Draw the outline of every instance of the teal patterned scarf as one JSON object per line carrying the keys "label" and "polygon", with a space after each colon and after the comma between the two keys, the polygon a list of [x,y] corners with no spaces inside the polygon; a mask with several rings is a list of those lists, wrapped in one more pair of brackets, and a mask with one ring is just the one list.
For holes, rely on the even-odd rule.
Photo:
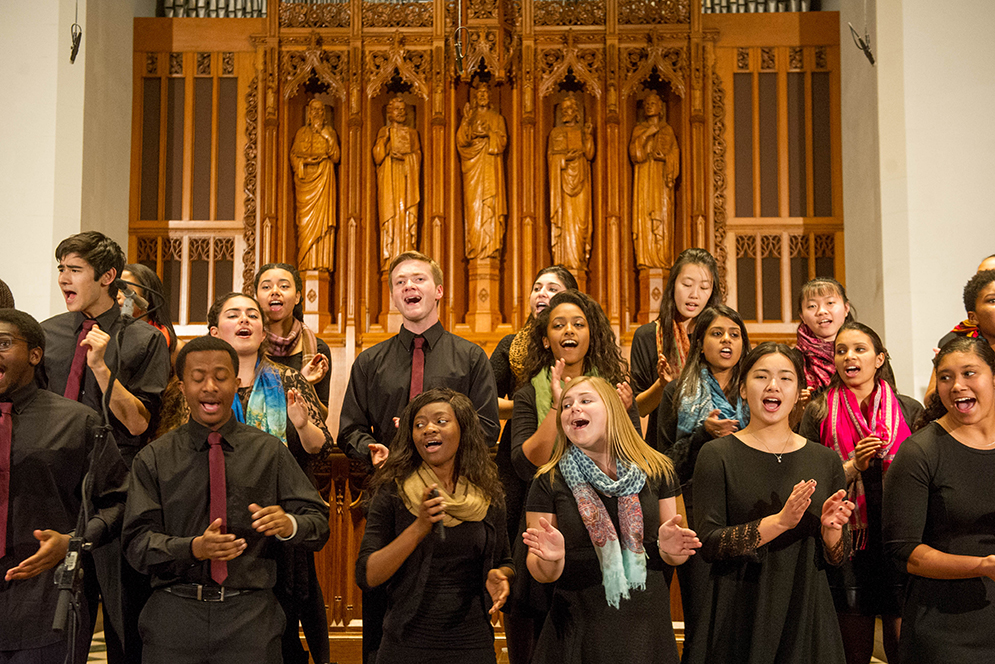
{"label": "teal patterned scarf", "polygon": [[286,393],[278,369],[268,360],[262,359],[257,361],[255,376],[247,406],[244,410],[238,397],[233,402],[233,410],[238,421],[247,424],[277,437],[286,445],[287,411]]}
{"label": "teal patterned scarf", "polygon": [[702,366],[700,376],[695,394],[683,398],[678,411],[678,429],[679,437],[690,435],[696,427],[702,424],[710,412],[715,409],[719,410],[721,419],[738,419],[740,430],[744,429],[749,421],[749,409],[744,399],[737,399],[735,407],[730,402],[707,366]]}
{"label": "teal patterned scarf", "polygon": [[[575,498],[582,519],[597,553],[603,577],[603,583],[608,604],[617,609],[622,598],[629,599],[629,589],[644,590],[646,585],[646,554],[643,547],[644,523],[639,494],[646,482],[646,474],[637,466],[621,460],[617,461],[618,480],[611,480],[580,448],[570,445],[558,463],[558,467]],[[606,495],[618,497],[618,515],[621,538],[617,532],[602,502],[595,489]]]}

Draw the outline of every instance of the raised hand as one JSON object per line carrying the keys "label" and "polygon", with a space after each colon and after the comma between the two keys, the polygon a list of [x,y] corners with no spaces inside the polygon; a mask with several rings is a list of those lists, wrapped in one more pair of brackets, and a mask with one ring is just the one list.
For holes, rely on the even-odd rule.
{"label": "raised hand", "polygon": [[732,419],[720,419],[720,410],[714,409],[707,416],[703,424],[707,433],[713,438],[719,438],[733,433],[740,429],[738,420]]}
{"label": "raised hand", "polygon": [[[563,391],[569,386],[570,378],[564,379],[562,374],[565,369],[565,360],[561,358],[551,367],[551,381],[552,403],[553,407],[558,409]],[[561,386],[561,381],[567,384]]]}
{"label": "raised hand", "polygon": [[823,504],[821,520],[823,527],[835,530],[840,530],[849,520],[855,505],[846,499],[846,491],[841,489],[830,496]]}
{"label": "raised hand", "polygon": [[862,439],[856,444],[855,449],[854,464],[857,470],[862,472],[867,470],[872,459],[884,444],[884,441],[874,436],[869,436]]}
{"label": "raised hand", "polygon": [[234,535],[221,532],[222,519],[217,517],[207,528],[202,535],[194,538],[191,547],[194,557],[199,560],[212,560],[227,561],[235,558],[242,554],[246,547],[245,539],[236,539]]}
{"label": "raised hand", "polygon": [[319,353],[314,356],[309,363],[303,366],[301,370],[301,375],[312,385],[317,384],[323,378],[330,368],[329,359],[323,354]]}
{"label": "raised hand", "polygon": [[632,389],[628,382],[624,382],[616,384],[616,390],[626,410],[628,410],[632,405],[634,398]]}
{"label": "raised hand", "polygon": [[676,376],[676,371],[671,366],[665,357],[659,357],[657,365],[657,370],[658,378],[662,385],[665,385],[671,382]]}
{"label": "raised hand", "polygon": [[794,486],[791,494],[778,514],[778,521],[784,528],[789,530],[797,526],[807,509],[811,503],[811,498],[817,485],[817,481],[813,480],[801,481]]}
{"label": "raised hand", "polygon": [[695,549],[699,548],[701,544],[694,530],[680,527],[682,516],[677,514],[660,525],[658,532],[658,546],[661,554],[667,554],[671,556],[686,556],[695,554]]}
{"label": "raised hand", "polygon": [[86,357],[88,367],[92,370],[102,368],[105,364],[104,359],[106,350],[110,339],[109,335],[100,329],[99,325],[94,324],[85,337],[78,345],[88,347],[88,351]]}
{"label": "raised hand", "polygon": [[303,397],[299,390],[295,389],[291,389],[286,392],[287,406],[287,417],[298,431],[302,430],[307,424],[309,420],[309,413]]}
{"label": "raised hand", "polygon": [[377,443],[367,444],[371,454],[371,463],[376,468],[380,467],[387,459],[389,454],[389,449],[384,445]]}
{"label": "raised hand", "polygon": [[504,604],[510,592],[510,582],[508,577],[503,568],[494,568],[489,571],[485,585],[493,603],[489,611],[489,615],[495,614]]}
{"label": "raised hand", "polygon": [[540,528],[528,528],[523,534],[523,541],[531,553],[540,559],[549,562],[556,562],[563,559],[565,552],[564,540],[562,534],[544,517],[540,517],[539,524]]}

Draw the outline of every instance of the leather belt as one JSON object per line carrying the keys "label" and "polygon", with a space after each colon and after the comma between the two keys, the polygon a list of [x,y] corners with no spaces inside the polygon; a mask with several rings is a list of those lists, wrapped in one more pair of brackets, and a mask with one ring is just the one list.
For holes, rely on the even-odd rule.
{"label": "leather belt", "polygon": [[222,602],[227,599],[252,592],[252,590],[243,590],[227,588],[223,586],[209,586],[197,584],[176,584],[164,588],[163,590],[179,597],[207,602]]}

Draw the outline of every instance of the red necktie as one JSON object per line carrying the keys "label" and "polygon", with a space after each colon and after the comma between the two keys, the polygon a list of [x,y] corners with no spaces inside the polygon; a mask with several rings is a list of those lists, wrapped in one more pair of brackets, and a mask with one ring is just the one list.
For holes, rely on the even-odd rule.
{"label": "red necktie", "polygon": [[80,345],[96,322],[94,319],[88,319],[83,322],[83,327],[77,338],[77,343],[65,389],[64,396],[69,399],[76,401],[79,397],[80,388],[86,363],[86,357],[89,347],[84,347]]}
{"label": "red necktie", "polygon": [[[225,534],[227,521],[226,511],[226,485],[224,456],[221,444],[222,436],[217,432],[211,432],[208,437],[210,448],[209,452],[210,484],[210,498],[209,519],[212,524],[218,518],[222,519],[221,532]],[[226,561],[211,560],[211,578],[221,586],[227,578],[227,565]]]}
{"label": "red necktie", "polygon": [[11,445],[12,433],[11,402],[0,402],[0,558],[6,555],[6,539],[8,512],[8,502],[11,468]]}
{"label": "red necktie", "polygon": [[412,358],[411,379],[409,397],[409,401],[412,400],[423,391],[424,369],[424,352],[423,348],[425,340],[424,337],[417,336],[413,338],[414,346]]}

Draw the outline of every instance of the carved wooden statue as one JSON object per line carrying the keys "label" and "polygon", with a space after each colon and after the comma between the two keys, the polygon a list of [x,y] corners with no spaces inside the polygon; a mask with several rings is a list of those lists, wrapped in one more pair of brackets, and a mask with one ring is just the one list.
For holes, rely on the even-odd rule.
{"label": "carved wooden statue", "polygon": [[633,163],[633,205],[632,209],[633,237],[637,267],[642,268],[666,268],[672,264],[672,232],[675,217],[674,200],[674,183],[680,168],[680,153],[674,131],[666,121],[665,107],[661,98],[653,92],[643,102],[645,120],[637,124],[633,130],[628,152]]}
{"label": "carved wooden statue", "polygon": [[594,155],[593,126],[588,122],[581,127],[580,104],[572,95],[560,103],[560,124],[550,131],[548,143],[548,160],[550,199],[550,218],[552,229],[553,262],[575,271],[586,271],[586,264],[590,255],[592,228],[591,161]]}
{"label": "carved wooden statue", "polygon": [[507,211],[507,201],[502,156],[507,144],[507,132],[504,118],[490,106],[490,87],[484,82],[478,82],[472,93],[472,104],[466,104],[456,138],[457,146],[462,165],[466,257],[470,259],[497,257],[502,247]]}
{"label": "carved wooden statue", "polygon": [[378,200],[381,234],[381,265],[384,269],[394,255],[416,248],[418,216],[420,199],[420,178],[421,152],[419,135],[416,129],[406,126],[407,106],[402,98],[396,96],[387,105],[387,124],[379,130],[373,149],[373,157],[377,167]]}
{"label": "carved wooden statue", "polygon": [[296,221],[298,233],[298,263],[301,270],[333,269],[334,249],[336,222],[336,185],[334,164],[340,160],[340,149],[337,135],[333,128],[325,124],[325,106],[320,100],[313,100],[308,104],[307,117],[308,123],[297,131],[290,153],[295,185],[296,207]]}

